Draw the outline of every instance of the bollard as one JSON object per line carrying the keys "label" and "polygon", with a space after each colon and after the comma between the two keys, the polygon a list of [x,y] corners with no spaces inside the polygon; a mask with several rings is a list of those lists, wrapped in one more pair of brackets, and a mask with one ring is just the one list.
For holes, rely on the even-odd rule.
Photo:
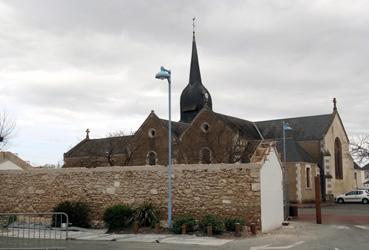
{"label": "bollard", "polygon": [[160,223],[156,223],[155,226],[155,233],[159,234],[160,232]]}
{"label": "bollard", "polygon": [[290,216],[294,218],[298,218],[298,207],[296,206],[290,206],[289,210]]}
{"label": "bollard", "polygon": [[240,223],[235,223],[235,236],[240,237],[241,235],[240,231],[242,230],[240,230],[241,226]]}
{"label": "bollard", "polygon": [[315,182],[315,198],[316,216],[316,223],[318,224],[322,224],[321,204],[321,198],[320,181],[320,176],[315,176],[314,180]]}
{"label": "bollard", "polygon": [[207,236],[210,237],[213,235],[212,225],[210,223],[207,227]]}
{"label": "bollard", "polygon": [[186,234],[187,225],[185,224],[184,223],[181,227],[181,234]]}
{"label": "bollard", "polygon": [[250,226],[250,230],[253,235],[257,234],[256,233],[256,224],[255,223],[251,223]]}
{"label": "bollard", "polygon": [[139,227],[138,222],[134,222],[133,225],[133,232],[134,234],[138,234]]}

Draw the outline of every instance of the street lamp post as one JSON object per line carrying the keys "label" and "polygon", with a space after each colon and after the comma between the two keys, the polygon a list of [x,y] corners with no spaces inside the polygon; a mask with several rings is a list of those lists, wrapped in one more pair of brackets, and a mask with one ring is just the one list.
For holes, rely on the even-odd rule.
{"label": "street lamp post", "polygon": [[155,75],[155,78],[160,79],[162,80],[167,79],[168,83],[168,107],[169,111],[168,118],[168,170],[167,168],[168,176],[168,227],[171,228],[172,224],[172,182],[171,178],[172,174],[172,140],[171,119],[171,71],[166,69],[162,66],[161,65],[160,72]]}

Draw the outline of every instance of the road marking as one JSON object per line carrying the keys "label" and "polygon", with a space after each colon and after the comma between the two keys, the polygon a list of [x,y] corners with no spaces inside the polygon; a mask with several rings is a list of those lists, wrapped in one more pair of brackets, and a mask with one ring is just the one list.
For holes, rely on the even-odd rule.
{"label": "road marking", "polygon": [[335,248],[335,250],[339,250],[339,248]]}
{"label": "road marking", "polygon": [[342,225],[336,225],[333,227],[336,227],[338,229],[348,229],[349,231],[350,227]]}
{"label": "road marking", "polygon": [[251,247],[250,250],[261,250],[278,249],[289,249],[296,246],[304,243],[304,241],[299,241],[295,243],[290,245],[284,246],[271,246],[271,244],[261,246]]}
{"label": "road marking", "polygon": [[365,230],[368,230],[369,228],[369,227],[361,225],[354,225],[354,227]]}

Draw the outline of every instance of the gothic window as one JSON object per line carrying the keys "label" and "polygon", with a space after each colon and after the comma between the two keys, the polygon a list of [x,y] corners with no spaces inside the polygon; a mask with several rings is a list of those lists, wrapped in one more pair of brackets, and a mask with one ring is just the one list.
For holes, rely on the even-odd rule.
{"label": "gothic window", "polygon": [[155,152],[154,151],[150,151],[147,156],[147,161],[148,165],[156,165],[157,156]]}
{"label": "gothic window", "polygon": [[210,164],[211,162],[211,152],[209,148],[202,148],[200,152],[200,163],[205,164]]}
{"label": "gothic window", "polygon": [[334,150],[335,158],[335,178],[338,179],[343,179],[343,174],[342,157],[342,148],[341,143],[339,138],[337,137],[335,140]]}

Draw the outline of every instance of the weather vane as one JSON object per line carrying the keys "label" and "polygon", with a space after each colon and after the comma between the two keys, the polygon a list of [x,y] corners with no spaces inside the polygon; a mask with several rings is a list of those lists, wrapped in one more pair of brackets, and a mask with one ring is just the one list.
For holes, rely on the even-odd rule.
{"label": "weather vane", "polygon": [[193,33],[195,33],[195,19],[197,18],[194,17],[192,18],[193,24],[192,23],[193,29]]}

